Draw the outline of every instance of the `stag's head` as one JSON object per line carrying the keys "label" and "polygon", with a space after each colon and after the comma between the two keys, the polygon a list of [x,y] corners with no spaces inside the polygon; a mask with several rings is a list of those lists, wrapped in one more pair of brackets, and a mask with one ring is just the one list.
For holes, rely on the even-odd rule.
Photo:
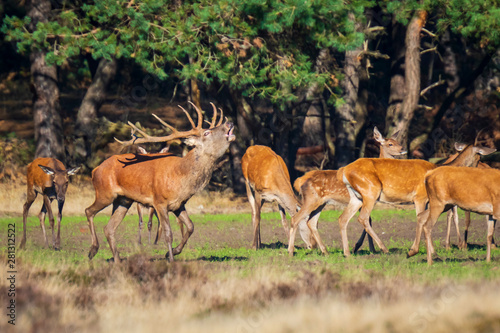
{"label": "stag's head", "polygon": [[80,167],[73,168],[68,170],[56,170],[49,167],[45,166],[39,164],[38,166],[47,174],[51,177],[52,183],[56,193],[56,198],[60,203],[65,201],[65,195],[68,187],[69,181],[69,176],[76,174]]}
{"label": "stag's head", "polygon": [[217,158],[223,155],[229,146],[231,142],[235,140],[233,132],[234,128],[234,124],[226,120],[221,109],[219,115],[215,106],[212,102],[213,112],[213,117],[211,122],[205,121],[210,124],[208,129],[203,129],[203,116],[201,110],[192,103],[191,104],[196,111],[198,116],[196,125],[187,111],[183,107],[179,106],[185,113],[192,127],[192,130],[180,132],[154,114],[153,115],[161,124],[172,131],[170,135],[162,137],[152,137],[147,134],[130,122],[128,123],[132,128],[132,135],[135,136],[135,132],[141,133],[142,138],[137,138],[124,142],[114,139],[125,145],[145,143],[150,142],[166,142],[178,139],[183,139],[186,144],[190,146],[194,146],[201,154],[211,156]]}

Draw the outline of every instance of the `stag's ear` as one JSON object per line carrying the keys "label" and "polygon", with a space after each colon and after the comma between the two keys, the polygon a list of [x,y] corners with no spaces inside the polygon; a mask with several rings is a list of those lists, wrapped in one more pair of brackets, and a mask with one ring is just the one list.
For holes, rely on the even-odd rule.
{"label": "stag's ear", "polygon": [[67,174],[71,176],[72,175],[74,175],[79,171],[80,167],[79,165],[79,167],[75,167],[71,169],[67,170]]}
{"label": "stag's ear", "polygon": [[52,168],[44,166],[39,164],[38,166],[47,174],[50,175],[54,175],[55,173],[55,172]]}
{"label": "stag's ear", "polygon": [[465,149],[465,148],[467,145],[467,144],[455,142],[455,144],[454,145],[456,150],[460,152]]}
{"label": "stag's ear", "polygon": [[496,149],[484,147],[476,147],[477,151],[480,155],[488,155],[493,153],[497,150]]}
{"label": "stag's ear", "polygon": [[375,125],[374,130],[374,136],[375,140],[379,142],[380,143],[384,142],[385,140],[382,135],[379,131],[377,127]]}

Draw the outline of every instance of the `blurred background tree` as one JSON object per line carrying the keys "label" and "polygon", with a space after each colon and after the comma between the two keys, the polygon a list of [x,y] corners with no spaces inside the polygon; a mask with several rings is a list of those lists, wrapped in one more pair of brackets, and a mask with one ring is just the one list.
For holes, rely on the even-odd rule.
{"label": "blurred background tree", "polygon": [[[3,59],[17,58],[14,66],[0,66],[0,90],[3,106],[2,118],[11,119],[17,108],[6,107],[13,90],[24,97],[27,63],[31,59],[31,84],[35,93],[27,121],[34,122],[35,155],[64,155],[70,164],[84,164],[88,172],[110,154],[119,152],[111,137],[130,135],[125,121],[140,122],[153,131],[161,131],[151,120],[150,113],[156,113],[180,127],[185,125],[175,105],[189,101],[208,110],[211,100],[223,109],[228,117],[237,124],[238,141],[230,148],[229,159],[212,183],[243,191],[239,159],[250,144],[268,145],[286,159],[292,178],[309,169],[340,167],[359,157],[377,155],[377,148],[371,138],[374,125],[389,135],[400,129],[400,139],[407,144],[413,157],[428,158],[447,151],[453,140],[471,140],[480,129],[491,146],[500,142],[498,111],[500,14],[497,1],[447,0],[423,1],[335,1],[253,0],[244,2],[233,0],[211,1],[125,1],[55,2],[36,0],[23,5],[9,0],[1,9]],[[37,72],[33,67],[34,57],[44,57],[46,67],[57,73],[42,77],[53,85],[51,99],[43,97],[37,89]],[[48,131],[37,126],[37,114],[50,114],[37,109],[42,100],[52,107]],[[35,18],[30,10],[44,5],[43,19]],[[63,137],[49,141],[61,143],[46,145],[48,134]]]}

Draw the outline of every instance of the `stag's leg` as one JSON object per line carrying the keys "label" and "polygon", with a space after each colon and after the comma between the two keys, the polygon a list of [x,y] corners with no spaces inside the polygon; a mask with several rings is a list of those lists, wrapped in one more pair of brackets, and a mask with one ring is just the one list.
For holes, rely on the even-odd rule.
{"label": "stag's leg", "polygon": [[[353,252],[355,255],[359,249],[362,245],[364,241],[365,236],[367,235],[366,230],[363,229],[362,233],[360,237],[355,245]],[[375,253],[376,251],[374,246],[373,239],[369,234],[368,236],[369,248],[370,252]],[[372,225],[372,220],[370,216],[369,218],[369,223],[371,227]]]}
{"label": "stag's leg", "polygon": [[19,248],[21,249],[25,248],[26,240],[26,230],[27,218],[29,210],[35,199],[37,195],[37,193],[33,190],[29,190],[28,188],[26,202],[24,203],[23,210],[23,232]]}
{"label": "stag's leg", "polygon": [[[353,195],[352,195],[349,203],[340,216],[338,221],[339,223],[342,242],[344,256],[350,256],[350,252],[348,244],[347,230],[347,226],[349,222],[356,213],[360,208],[362,206],[363,202]],[[349,192],[353,190],[348,187]]]}
{"label": "stag's leg", "polygon": [[194,225],[187,213],[184,206],[183,206],[178,210],[174,212],[174,213],[180,222],[184,223],[186,227],[186,232],[183,234],[181,243],[175,248],[173,250],[173,255],[176,255],[180,253],[185,245],[192,234],[194,230]]}
{"label": "stag's leg", "polygon": [[491,252],[493,236],[495,225],[496,220],[494,219],[492,215],[488,215],[487,232],[487,250],[486,261],[489,262],[491,261]]}
{"label": "stag's leg", "polygon": [[[137,203],[137,210],[139,222],[138,229],[138,244],[141,245],[142,245],[141,236],[141,234],[143,226],[143,221],[142,208],[140,203]],[[149,228],[149,225],[148,226]]]}
{"label": "stag's leg", "polygon": [[113,212],[110,219],[107,224],[104,228],[104,233],[107,239],[114,258],[114,262],[117,263],[121,261],[116,245],[115,234],[116,229],[122,221],[133,202],[127,199],[121,198],[117,198],[113,204]]}
{"label": "stag's leg", "polygon": [[317,208],[311,213],[308,222],[307,220],[307,225],[311,232],[322,253],[325,255],[328,255],[328,251],[327,251],[326,247],[322,241],[317,228],[319,218],[322,210],[325,206],[325,203]]}
{"label": "stag's leg", "polygon": [[167,245],[167,252],[165,256],[168,261],[172,262],[174,261],[174,254],[172,248],[173,236],[169,221],[167,205],[163,206],[162,204],[161,206],[157,205],[159,206],[155,206],[155,210],[157,213],[158,218],[161,225],[165,232],[166,241]]}
{"label": "stag's leg", "polygon": [[55,250],[59,250],[60,248],[60,235],[62,216],[62,212],[64,205],[64,201],[58,201],[58,211],[57,220],[58,228],[55,242],[54,244],[54,248]]}
{"label": "stag's leg", "polygon": [[98,251],[99,247],[99,244],[95,229],[95,226],[93,220],[95,215],[100,211],[111,204],[113,201],[113,197],[100,197],[96,191],[96,198],[93,204],[87,208],[86,208],[85,212],[87,219],[90,231],[92,244],[91,245],[88,256],[90,260],[93,258]]}
{"label": "stag's leg", "polygon": [[[494,233],[492,236],[492,242],[491,246],[494,250],[496,247],[494,237]],[[496,221],[498,220],[494,219],[493,228],[495,231]]]}
{"label": "stag's leg", "polygon": [[149,208],[148,217],[148,225],[147,223],[148,231],[148,241],[150,245],[151,243],[151,233],[152,229],[153,217],[155,215],[155,211],[153,207]]}

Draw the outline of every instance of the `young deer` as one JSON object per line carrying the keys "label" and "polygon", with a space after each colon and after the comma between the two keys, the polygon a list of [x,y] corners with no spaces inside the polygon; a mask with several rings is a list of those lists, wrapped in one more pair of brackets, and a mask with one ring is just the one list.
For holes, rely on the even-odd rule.
{"label": "young deer", "polygon": [[[337,175],[338,179],[343,181],[349,191],[350,199],[349,204],[339,218],[344,253],[345,257],[350,255],[346,231],[347,225],[356,212],[361,208],[358,220],[363,226],[367,233],[371,235],[384,254],[389,251],[368,223],[368,219],[376,202],[398,203],[411,202],[415,204],[416,213],[418,218],[427,218],[419,213],[424,212],[427,199],[424,183],[425,174],[438,166],[430,162],[422,160],[402,160],[361,158],[340,169]],[[477,164],[480,156],[494,152],[489,148],[482,148],[471,145],[456,144],[456,149],[461,152],[456,159],[448,165],[457,166],[469,166]],[[410,256],[418,248],[418,244],[414,243],[409,251]],[[417,238],[420,238],[421,228],[417,227]]]}
{"label": "young deer", "polygon": [[[65,197],[69,181],[69,176],[76,174],[80,167],[77,167],[67,170],[62,162],[54,158],[37,158],[28,165],[27,178],[27,198],[23,208],[23,233],[19,248],[24,249],[26,242],[26,223],[29,210],[35,199],[39,193],[43,195],[43,202],[41,211],[38,215],[45,242],[45,246],[49,247],[45,228],[45,216],[48,211],[49,221],[52,231],[52,236],[53,246],[56,251],[60,248],[60,228]],[[57,199],[58,205],[58,210],[57,221],[58,223],[57,238],[54,232],[54,219],[51,204],[54,199]]]}
{"label": "young deer", "polygon": [[[294,193],[290,181],[289,173],[283,159],[266,146],[255,145],[248,148],[241,160],[242,173],[245,179],[247,194],[252,210],[252,223],[254,234],[252,247],[257,250],[261,247],[260,224],[260,219],[261,207],[264,201],[277,201],[285,234],[289,236],[289,229],[286,217],[286,211],[293,217],[296,213],[299,206],[299,202]],[[305,224],[301,226],[300,233],[307,247],[311,247],[311,238],[309,230]]]}
{"label": "young deer", "polygon": [[425,187],[427,192],[429,204],[428,216],[425,220],[419,220],[419,224],[417,228],[416,250],[412,255],[418,252],[419,236],[418,229],[423,227],[427,246],[427,261],[430,266],[432,263],[433,246],[432,243],[432,229],[441,213],[451,205],[457,206],[465,210],[489,215],[487,231],[487,251],[486,260],[488,263],[491,259],[491,250],[494,228],[496,220],[500,219],[500,170],[491,168],[487,169],[456,167],[444,167],[429,171],[425,177]]}
{"label": "young deer", "polygon": [[[183,157],[179,157],[167,154],[152,154],[157,156],[130,154],[117,155],[110,157],[92,171],[92,180],[96,193],[95,202],[85,210],[92,238],[92,243],[89,254],[91,260],[98,251],[99,245],[93,221],[94,216],[108,205],[113,204],[113,213],[104,231],[111,249],[115,263],[120,261],[114,234],[116,230],[134,201],[155,209],[162,227],[166,233],[168,251],[165,258],[174,261],[174,256],[180,253],[194,230],[194,226],[185,209],[185,203],[197,192],[207,185],[215,168],[215,163],[225,152],[235,137],[233,133],[234,127],[233,123],[224,122],[222,113],[217,124],[217,110],[213,104],[214,115],[209,129],[203,129],[203,116],[201,110],[192,104],[198,114],[197,125],[193,121],[188,112],[184,110],[192,127],[191,130],[180,132],[156,116],[160,123],[171,130],[172,134],[161,137],[152,137],[139,129],[129,121],[129,125],[133,128],[133,137],[136,130],[143,138],[137,138],[121,143],[125,145],[158,142],[167,142],[184,137],[186,143],[195,147]],[[176,248],[172,249],[172,233],[168,218],[169,211],[173,212],[178,219],[186,225],[187,230],[183,235],[180,243]]]}
{"label": "young deer", "polygon": [[[288,251],[290,255],[293,255],[295,234],[297,226],[301,224],[306,223],[314,236],[323,254],[328,254],[325,246],[321,240],[317,229],[317,225],[320,214],[324,207],[328,204],[337,204],[346,205],[349,203],[350,197],[345,184],[337,179],[337,170],[315,170],[307,173],[295,181],[294,188],[301,194],[302,200],[301,208],[297,214],[292,217],[291,228]],[[374,138],[380,145],[380,153],[379,158],[392,158],[406,153],[401,145],[396,141],[397,132],[392,137],[385,139],[375,126],[374,131]],[[373,241],[369,237],[370,249],[374,253]]]}

